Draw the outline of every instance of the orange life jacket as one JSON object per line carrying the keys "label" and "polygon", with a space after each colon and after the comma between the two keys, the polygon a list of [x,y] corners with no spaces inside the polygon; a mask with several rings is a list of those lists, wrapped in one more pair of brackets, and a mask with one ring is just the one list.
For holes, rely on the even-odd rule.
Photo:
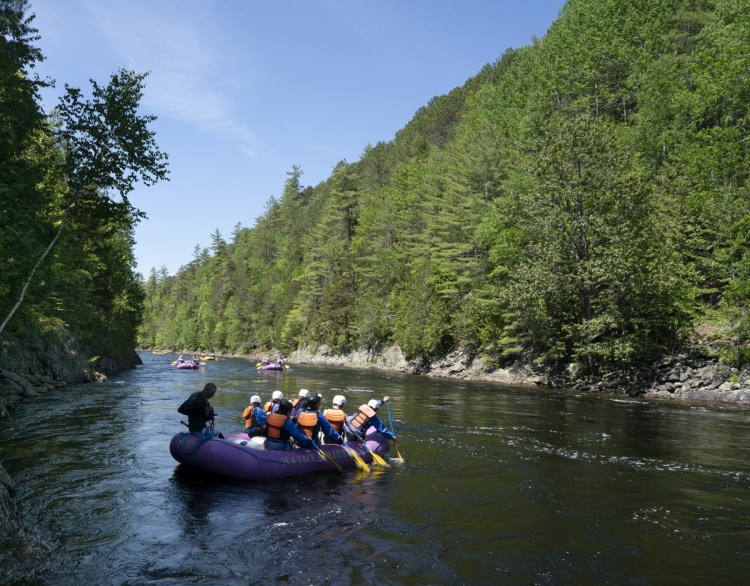
{"label": "orange life jacket", "polygon": [[288,433],[284,430],[284,426],[287,416],[279,413],[269,413],[267,420],[267,437],[274,439],[289,439]]}
{"label": "orange life jacket", "polygon": [[344,410],[330,408],[324,410],[323,415],[328,421],[331,425],[333,429],[340,433],[342,429],[343,423],[346,417]]}
{"label": "orange life jacket", "polygon": [[358,412],[351,422],[351,426],[363,432],[367,430],[370,419],[376,415],[376,412],[368,404],[364,404],[359,407]]}
{"label": "orange life jacket", "polygon": [[297,406],[301,400],[301,397],[298,397],[293,400],[292,401],[292,409],[293,407],[292,413],[294,413],[294,409],[298,408],[297,407]]}
{"label": "orange life jacket", "polygon": [[297,416],[297,423],[301,430],[307,437],[312,438],[315,432],[316,427],[318,424],[318,414],[314,411],[304,411]]}
{"label": "orange life jacket", "polygon": [[242,416],[246,422],[245,424],[247,430],[252,427],[259,427],[257,421],[255,421],[254,412],[254,407],[255,406],[251,405],[245,409]]}
{"label": "orange life jacket", "polygon": [[270,413],[272,408],[274,404],[273,401],[268,401],[263,407],[263,408],[266,413]]}

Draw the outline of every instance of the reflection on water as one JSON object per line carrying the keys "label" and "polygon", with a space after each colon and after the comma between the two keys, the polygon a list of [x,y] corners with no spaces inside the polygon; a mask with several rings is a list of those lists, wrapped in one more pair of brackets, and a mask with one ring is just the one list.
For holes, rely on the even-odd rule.
{"label": "reflection on water", "polygon": [[[109,382],[84,385],[36,399],[0,427],[0,459],[19,485],[18,507],[50,544],[53,553],[24,578],[29,569],[0,551],[0,583],[80,584],[258,584],[277,581],[293,584],[454,584],[667,583],[696,584],[743,579],[750,559],[750,429],[747,411],[666,405],[624,399],[423,378],[389,373],[296,366],[285,372],[258,372],[252,362],[224,358],[195,371],[177,371],[169,365],[175,356],[143,355],[144,365]],[[341,474],[331,471],[292,479],[246,482],[207,477],[177,464],[168,453],[169,440],[180,428],[176,406],[210,380],[220,387],[213,401],[220,431],[235,433],[244,427],[240,414],[252,393],[267,398],[275,389],[293,397],[303,387],[322,394],[327,405],[335,394],[346,394],[350,411],[371,398],[388,395],[404,464],[366,474],[352,468]],[[381,419],[389,426],[387,409]]]}

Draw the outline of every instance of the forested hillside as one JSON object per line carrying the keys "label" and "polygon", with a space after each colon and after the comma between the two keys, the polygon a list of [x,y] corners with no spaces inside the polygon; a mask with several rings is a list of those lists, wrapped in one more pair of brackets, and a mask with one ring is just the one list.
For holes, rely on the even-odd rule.
{"label": "forested hillside", "polygon": [[93,82],[89,95],[78,89],[65,86],[57,108],[48,113],[42,109],[40,91],[52,82],[38,78],[33,69],[44,57],[34,44],[39,39],[29,4],[23,0],[0,0],[0,250],[3,254],[0,275],[0,334],[28,343],[39,334],[67,327],[88,357],[105,357],[114,362],[132,360],[143,301],[142,279],[134,272],[133,227],[144,215],[132,206],[127,197],[138,180],[148,184],[166,177],[166,157],[155,145],[153,133],[147,127],[154,118],[137,113],[145,76],[128,71],[115,72],[105,87]]}
{"label": "forested hillside", "polygon": [[709,339],[723,360],[738,366],[750,359],[750,278],[750,153],[750,0],[569,0],[544,38],[527,47],[507,52],[450,94],[432,99],[390,142],[367,146],[358,162],[340,162],[324,183],[305,187],[302,168],[291,168],[280,197],[271,200],[253,228],[238,225],[228,241],[216,230],[210,250],[196,249],[194,260],[175,275],[153,271],[146,281],[145,319],[139,334],[142,347],[205,349],[246,353],[324,344],[341,353],[357,348],[378,349],[396,342],[411,359],[432,359],[456,347],[468,348],[499,364],[521,359],[547,364],[575,363],[586,372],[642,364],[678,350],[699,336]]}

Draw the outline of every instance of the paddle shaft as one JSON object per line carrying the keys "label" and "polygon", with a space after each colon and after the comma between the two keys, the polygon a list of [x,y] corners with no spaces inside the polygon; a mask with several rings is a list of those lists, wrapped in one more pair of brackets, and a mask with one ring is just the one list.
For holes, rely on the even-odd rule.
{"label": "paddle shaft", "polygon": [[332,463],[339,472],[343,472],[343,469],[329,456],[313,441],[312,443],[315,448],[319,453],[319,454]]}
{"label": "paddle shaft", "polygon": [[386,403],[389,416],[390,425],[391,429],[391,433],[395,436],[394,426],[393,425],[393,421],[390,408],[390,404]]}
{"label": "paddle shaft", "polygon": [[393,424],[393,421],[390,408],[390,404],[386,402],[388,410],[391,432],[394,436],[394,440],[393,440],[397,458],[401,461],[402,458],[399,452],[398,448],[396,444],[397,442],[395,438],[395,432]]}

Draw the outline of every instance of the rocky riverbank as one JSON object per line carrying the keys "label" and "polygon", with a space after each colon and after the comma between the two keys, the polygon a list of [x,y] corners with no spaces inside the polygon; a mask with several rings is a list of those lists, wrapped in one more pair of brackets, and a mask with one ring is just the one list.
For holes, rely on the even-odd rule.
{"label": "rocky riverbank", "polygon": [[648,367],[626,372],[613,371],[596,378],[581,376],[574,365],[555,369],[543,368],[527,363],[518,363],[505,368],[494,368],[488,365],[487,359],[464,350],[457,350],[432,363],[408,362],[397,345],[378,353],[359,351],[339,356],[326,346],[315,348],[304,348],[291,353],[289,362],[370,368],[412,373],[428,376],[491,381],[504,384],[542,386],[573,389],[578,391],[608,393],[687,402],[704,402],[750,406],[750,367],[739,369],[730,367],[717,360],[696,353],[678,355],[664,359]]}
{"label": "rocky riverbank", "polygon": [[108,376],[132,368],[141,363],[140,358],[135,351],[127,352],[119,357],[89,357],[84,355],[77,342],[64,327],[49,328],[45,334],[34,333],[22,342],[18,338],[6,336],[0,339],[0,419],[8,414],[16,404],[44,392],[76,383],[106,380]]}
{"label": "rocky riverbank", "polygon": [[[34,334],[22,343],[19,339],[7,336],[0,339],[0,421],[10,417],[18,404],[36,397],[41,394],[65,388],[70,384],[102,380],[113,374],[140,364],[141,360],[135,352],[127,353],[121,358],[99,358],[91,359],[83,355],[77,342],[63,327],[50,329],[44,334]],[[23,520],[18,514],[13,498],[17,488],[0,462],[0,558],[13,559],[20,563],[47,555],[49,548]]]}

